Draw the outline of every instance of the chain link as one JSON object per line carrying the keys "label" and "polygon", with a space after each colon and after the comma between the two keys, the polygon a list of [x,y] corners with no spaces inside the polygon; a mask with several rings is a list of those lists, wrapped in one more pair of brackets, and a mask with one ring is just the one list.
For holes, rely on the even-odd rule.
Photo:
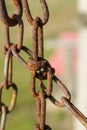
{"label": "chain link", "polygon": [[[4,52],[5,56],[4,73],[4,80],[0,85],[0,109],[1,119],[0,130],[4,130],[6,121],[7,114],[11,112],[15,106],[17,95],[17,88],[16,84],[12,81],[13,71],[13,59],[14,57],[31,73],[30,86],[30,90],[31,94],[35,99],[36,103],[37,123],[35,126],[35,130],[52,130],[51,127],[46,124],[46,100],[48,99],[55,105],[59,107],[64,107],[68,108],[75,117],[83,124],[86,129],[87,127],[87,119],[71,102],[71,95],[67,87],[55,76],[55,72],[54,68],[52,68],[50,64],[44,57],[44,51],[43,32],[43,27],[47,22],[49,18],[49,12],[46,0],[39,0],[42,8],[43,14],[43,19],[42,19],[38,16],[34,18],[33,17],[30,11],[29,4],[27,0],[13,0],[14,10],[14,14],[8,15],[7,9],[6,5],[5,0],[0,0],[0,20],[3,22],[5,30],[5,39]],[[23,33],[24,27],[22,18],[23,10],[24,10],[27,19],[29,23],[32,27],[32,41],[33,39],[32,46],[33,48],[31,52],[31,50],[25,46],[23,46]],[[8,90],[12,87],[12,89],[13,89],[11,101],[9,106],[5,106],[7,105],[2,100],[2,91],[4,88]],[[10,38],[9,27],[16,27],[14,26],[18,25],[18,40],[17,44],[15,44],[10,42]],[[63,92],[65,96],[61,96],[61,100],[60,101],[56,99],[55,98],[52,94],[53,88],[53,80],[57,85]],[[20,55],[20,51],[24,51],[28,56],[28,61],[27,61]],[[36,80],[38,81],[39,91],[37,91],[36,86]],[[46,85],[44,84],[43,80],[46,80]]]}

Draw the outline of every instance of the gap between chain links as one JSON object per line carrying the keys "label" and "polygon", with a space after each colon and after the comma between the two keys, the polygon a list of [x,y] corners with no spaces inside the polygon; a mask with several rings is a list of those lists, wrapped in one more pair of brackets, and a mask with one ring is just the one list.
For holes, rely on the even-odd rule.
{"label": "gap between chain links", "polygon": [[[55,105],[59,107],[67,107],[78,120],[87,128],[87,119],[71,102],[71,95],[67,87],[54,75],[55,71],[51,66],[47,59],[44,58],[43,31],[43,27],[47,22],[49,18],[49,12],[46,0],[38,0],[40,1],[43,13],[43,20],[39,17],[33,18],[29,7],[30,6],[27,0],[13,0],[14,10],[14,14],[8,15],[7,9],[6,5],[5,0],[0,0],[0,20],[3,22],[5,30],[5,39],[4,52],[5,56],[4,73],[4,80],[0,85],[0,111],[1,117],[0,130],[4,130],[5,128],[6,118],[8,113],[10,113],[13,109],[15,105],[17,96],[17,85],[13,82],[12,78],[13,74],[13,57],[14,57],[31,73],[30,86],[30,90],[31,94],[35,99],[36,103],[37,123],[35,126],[35,130],[52,130],[50,126],[46,125],[46,99],[48,99]],[[30,49],[23,45],[23,35],[24,27],[22,18],[23,10],[24,10],[26,16],[28,21],[31,25],[33,29],[32,36],[33,43],[32,44],[33,50],[31,51]],[[12,86],[13,91],[11,101],[9,106],[5,106],[7,105],[2,101],[2,91],[4,88],[8,90],[11,88]],[[18,25],[18,40],[17,44],[15,44],[10,42],[10,38],[9,27],[16,27],[14,26]],[[62,96],[60,101],[59,101],[52,95],[53,87],[53,81],[57,84],[58,88],[59,86],[63,92],[65,96]],[[24,51],[28,56],[28,62],[20,55],[20,51]],[[38,82],[39,91],[37,91],[36,84],[36,79]],[[47,80],[46,85],[44,84],[43,80]]]}

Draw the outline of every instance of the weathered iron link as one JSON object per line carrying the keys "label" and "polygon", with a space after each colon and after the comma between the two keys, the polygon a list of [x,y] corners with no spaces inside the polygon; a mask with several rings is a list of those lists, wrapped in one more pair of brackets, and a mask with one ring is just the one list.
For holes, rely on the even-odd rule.
{"label": "weathered iron link", "polygon": [[6,107],[3,103],[1,106],[1,119],[0,126],[0,130],[4,130],[5,129],[6,119],[7,116],[6,111]]}
{"label": "weathered iron link", "polygon": [[[51,102],[55,105],[60,107],[64,107],[68,108],[75,117],[87,128],[87,119],[76,107],[72,104],[70,100],[71,98],[70,92],[69,91],[65,86],[64,84],[62,90],[63,88],[66,94],[65,98],[64,96],[61,97],[61,101],[56,100],[52,95],[52,93],[50,96],[46,95],[46,97],[50,99]],[[42,82],[41,83],[41,87],[44,91],[46,88]],[[55,78],[60,81],[58,82],[62,84],[63,84],[60,80],[55,77],[54,76],[54,80]]]}
{"label": "weathered iron link", "polygon": [[[16,17],[15,15],[15,19],[17,20],[18,24],[18,37],[17,46],[17,50],[20,51],[22,47],[23,43],[23,35],[24,27],[22,19],[20,17]],[[5,42],[4,49],[4,53],[5,55],[7,51],[13,43],[10,42],[10,38],[9,34],[10,36],[9,31],[9,26],[5,26]]]}
{"label": "weathered iron link", "polygon": [[41,21],[42,20],[38,17],[36,17],[34,21],[34,23],[33,27],[34,25],[33,30],[33,38],[32,36],[33,40],[33,59],[36,59],[37,61],[38,57],[43,57],[43,27]]}
{"label": "weathered iron link", "polygon": [[5,59],[4,72],[4,83],[6,88],[8,88],[8,85],[12,83],[12,57],[11,50],[9,49],[6,54]]}
{"label": "weathered iron link", "polygon": [[[72,104],[71,99],[71,95],[67,87],[54,75],[55,71],[51,66],[49,62],[44,58],[43,31],[43,27],[47,22],[49,18],[49,12],[46,0],[39,0],[42,8],[43,14],[43,18],[38,17],[37,15],[34,19],[33,17],[30,10],[30,5],[27,0],[13,0],[14,10],[14,14],[8,15],[7,9],[6,5],[5,0],[0,0],[0,20],[3,22],[5,30],[5,39],[4,52],[5,56],[4,73],[4,80],[0,85],[0,111],[1,119],[0,126],[0,130],[4,130],[5,128],[6,118],[7,114],[11,112],[14,109],[16,101],[17,95],[17,87],[15,83],[14,84],[12,80],[13,72],[13,57],[14,57],[31,73],[30,86],[30,90],[31,94],[35,99],[36,103],[37,123],[35,126],[35,130],[52,130],[50,126],[46,125],[46,100],[48,99],[55,105],[59,107],[64,107],[68,108],[75,117],[83,124],[86,129],[87,127],[87,118]],[[32,51],[28,48],[25,46],[23,46],[23,33],[24,27],[22,18],[23,8],[28,21],[30,25],[31,24],[33,29],[32,34]],[[11,87],[13,90],[11,99],[9,107],[6,105],[4,101],[2,101],[3,91],[4,87],[8,91]],[[10,41],[10,35],[9,28],[12,27],[16,27],[14,26],[18,25],[18,40],[16,44],[15,43]],[[60,100],[57,99],[52,95],[53,87],[54,89],[53,82],[55,82],[59,88],[63,91],[64,95],[63,96],[62,95]],[[19,54],[22,50],[28,57],[27,61]],[[36,79],[38,81],[38,85],[36,88]],[[46,84],[44,84],[44,80],[46,80]]]}
{"label": "weathered iron link", "polygon": [[[9,29],[10,27],[18,25],[18,40],[16,46],[15,44],[17,52],[18,53],[20,51],[23,45],[23,31],[24,27],[23,22],[21,17],[23,12],[21,0],[13,0],[14,10],[14,14],[12,14],[8,15],[5,0],[0,0],[0,20],[3,22],[5,30],[5,39],[4,52],[5,56],[4,73],[4,83],[3,81],[0,85],[0,106],[1,112],[0,110],[1,114],[1,125],[0,130],[4,130],[5,126],[6,118],[7,113],[10,113],[14,108],[16,102],[17,94],[17,87],[15,83],[13,83],[12,78],[12,74],[13,76],[12,72],[13,62],[12,49],[11,49],[14,44],[10,42],[10,36]],[[2,94],[3,88],[5,88],[9,90],[11,87],[13,90],[11,99],[10,104],[8,107],[2,100],[3,92]]]}
{"label": "weathered iron link", "polygon": [[44,130],[45,125],[46,111],[46,102],[44,93],[41,91],[38,93],[39,102],[40,100],[39,105],[39,110],[37,107],[37,117],[39,114],[39,126],[40,130]]}
{"label": "weathered iron link", "polygon": [[12,14],[8,15],[6,5],[5,0],[0,0],[0,18],[1,20],[5,26],[5,40],[4,53],[6,53],[7,49],[11,46],[12,42],[11,44],[10,40],[9,27],[19,25],[18,31],[18,35],[17,48],[19,51],[22,47],[23,41],[23,33],[24,27],[23,22],[21,17],[22,17],[23,10],[21,0],[13,0],[13,3],[15,11],[14,10],[15,13],[11,15]]}
{"label": "weathered iron link", "polygon": [[0,85],[0,113],[1,117],[0,130],[4,130],[5,128],[6,120],[7,114],[11,112],[14,108],[16,102],[17,94],[17,88],[15,84],[13,83],[12,82],[9,86],[9,88],[12,87],[13,89],[13,91],[11,101],[9,106],[6,106],[4,102],[2,100],[2,94],[3,96],[2,92],[4,88],[5,84],[4,86],[4,82],[3,81]]}
{"label": "weathered iron link", "polygon": [[[41,20],[43,25],[45,25],[47,22],[49,18],[49,12],[47,4],[45,0],[39,0],[41,4],[43,12],[43,19]],[[34,24],[34,20],[31,14],[28,2],[26,1],[28,0],[22,0],[22,4],[25,12],[25,14],[29,23],[32,25]]]}
{"label": "weathered iron link", "polygon": [[[10,105],[9,106],[5,105],[6,107],[6,112],[9,113],[13,110],[16,102],[17,96],[17,87],[15,83],[13,83],[9,84],[9,86],[8,91],[12,86],[13,92],[12,93],[12,97],[10,103]],[[2,94],[3,96],[2,92],[5,86],[3,81],[0,85],[0,96],[1,102],[0,100],[0,105],[2,104],[6,104],[2,101]]]}
{"label": "weathered iron link", "polygon": [[62,99],[65,105],[71,112],[83,125],[87,128],[87,118],[74,106],[67,98],[63,97],[62,98]]}
{"label": "weathered iron link", "polygon": [[23,9],[22,8],[21,0],[13,0],[14,7],[15,9],[15,13],[11,15],[8,15],[6,5],[5,0],[0,0],[0,18],[3,23],[8,26],[14,26],[18,24],[17,19],[16,21],[15,17],[21,17],[22,15],[23,10],[22,12]]}
{"label": "weathered iron link", "polygon": [[[36,99],[36,103],[37,113],[37,123],[39,123],[35,125],[35,130],[51,130],[51,128],[45,124],[46,116],[46,95],[44,89],[41,88],[41,91],[36,92],[35,81],[35,73],[33,73],[31,77],[31,78],[30,82],[31,80],[30,87],[31,95]],[[40,81],[39,85],[41,85],[41,80],[38,81]]]}

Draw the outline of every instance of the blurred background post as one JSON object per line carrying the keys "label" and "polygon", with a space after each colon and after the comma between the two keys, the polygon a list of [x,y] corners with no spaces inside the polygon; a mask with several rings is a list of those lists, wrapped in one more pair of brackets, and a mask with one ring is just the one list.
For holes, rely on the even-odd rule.
{"label": "blurred background post", "polygon": [[[77,77],[76,75],[77,81],[77,89],[76,93],[77,101],[76,99],[77,103],[78,104],[76,104],[79,109],[85,114],[86,117],[87,115],[87,91],[86,93],[87,89],[87,0],[77,0],[77,9],[79,17],[79,21],[80,25],[78,31],[78,38],[77,45],[78,53],[77,68],[77,73],[76,71]],[[75,122],[74,130],[85,130],[85,129],[76,119]]]}

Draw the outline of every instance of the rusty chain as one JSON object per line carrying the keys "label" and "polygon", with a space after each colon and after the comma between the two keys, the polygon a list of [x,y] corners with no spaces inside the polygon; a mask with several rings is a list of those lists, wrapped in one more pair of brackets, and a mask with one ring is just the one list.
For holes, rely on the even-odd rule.
{"label": "rusty chain", "polygon": [[[0,126],[0,130],[4,130],[6,121],[7,114],[11,112],[14,108],[16,102],[17,94],[17,85],[12,81],[13,69],[13,57],[14,57],[31,73],[30,86],[30,90],[31,94],[35,99],[36,103],[37,123],[35,126],[35,130],[51,130],[51,126],[46,125],[46,100],[48,99],[55,105],[59,107],[67,107],[76,118],[83,124],[86,129],[87,127],[87,119],[71,102],[71,95],[67,87],[55,76],[55,72],[54,68],[52,68],[49,62],[44,58],[43,31],[43,27],[47,22],[49,18],[49,12],[46,0],[38,0],[40,1],[43,13],[43,20],[39,17],[37,17],[33,18],[32,14],[31,14],[29,6],[30,6],[27,0],[13,0],[14,10],[14,14],[9,15],[7,11],[5,0],[0,0],[0,20],[3,22],[5,30],[5,37],[4,52],[5,56],[4,73],[4,80],[0,85],[0,109],[1,119]],[[24,10],[26,17],[28,21],[31,25],[33,29],[32,34],[32,39],[33,41],[32,45],[33,49],[32,51],[28,48],[25,46],[23,46],[23,27],[24,29],[22,17],[23,11]],[[2,101],[2,90],[5,89],[9,90],[12,86],[13,91],[11,100],[9,106],[6,105],[4,101]],[[16,27],[14,26],[18,25],[18,40],[16,44],[10,42],[10,37],[9,28],[12,27]],[[59,101],[52,95],[53,87],[53,82],[57,83],[58,88],[59,86],[63,92],[65,96],[62,96],[60,101]],[[21,50],[29,56],[28,63],[20,54]],[[39,91],[37,91],[35,83],[37,79],[37,82],[38,80]],[[44,84],[43,80],[47,81],[46,85]]]}

